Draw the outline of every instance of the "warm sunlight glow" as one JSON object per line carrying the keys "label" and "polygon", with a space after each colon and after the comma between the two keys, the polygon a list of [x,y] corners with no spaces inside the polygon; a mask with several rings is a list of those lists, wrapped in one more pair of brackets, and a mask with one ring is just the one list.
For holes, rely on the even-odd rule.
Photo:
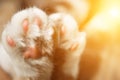
{"label": "warm sunlight glow", "polygon": [[114,7],[109,10],[109,14],[113,17],[119,17],[120,15],[120,9],[117,8],[119,7]]}
{"label": "warm sunlight glow", "polygon": [[120,6],[118,6],[114,5],[113,7],[113,5],[106,8],[107,9],[102,10],[98,13],[95,15],[94,16],[87,25],[88,26],[90,26],[86,28],[89,28],[100,31],[104,31],[110,33],[112,33],[115,28],[119,28],[119,26],[118,26],[120,22]]}
{"label": "warm sunlight glow", "polygon": [[112,9],[110,12],[111,16],[116,17],[118,16],[119,11],[116,9]]}

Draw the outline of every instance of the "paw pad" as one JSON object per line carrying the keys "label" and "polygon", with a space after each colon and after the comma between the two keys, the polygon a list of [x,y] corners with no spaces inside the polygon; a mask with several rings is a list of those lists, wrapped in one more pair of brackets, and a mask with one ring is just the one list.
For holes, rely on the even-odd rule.
{"label": "paw pad", "polygon": [[37,24],[41,29],[42,27],[42,21],[36,16],[34,19],[34,23]]}
{"label": "paw pad", "polygon": [[60,28],[60,33],[62,37],[65,33],[65,27],[63,26],[61,27]]}
{"label": "paw pad", "polygon": [[33,47],[30,47],[24,52],[23,57],[26,59],[32,58],[33,59],[38,59],[40,57],[40,53],[38,52],[37,48]]}
{"label": "paw pad", "polygon": [[28,19],[24,19],[23,23],[22,24],[24,32],[27,33],[28,29],[28,25],[29,25]]}
{"label": "paw pad", "polygon": [[78,43],[75,43],[71,46],[70,51],[73,51],[77,49],[79,45]]}
{"label": "paw pad", "polygon": [[8,44],[10,45],[8,46],[15,47],[15,43],[13,39],[9,36],[7,36],[7,40],[6,38]]}

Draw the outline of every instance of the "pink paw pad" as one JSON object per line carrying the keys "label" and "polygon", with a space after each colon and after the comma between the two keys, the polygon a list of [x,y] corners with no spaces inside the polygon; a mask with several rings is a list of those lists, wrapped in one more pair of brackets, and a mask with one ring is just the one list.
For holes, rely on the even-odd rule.
{"label": "pink paw pad", "polygon": [[[22,23],[23,30],[26,34],[28,32],[29,28],[29,21],[26,17],[26,19],[24,19]],[[35,17],[33,22],[39,26],[41,29],[42,27],[41,28],[42,25],[42,21],[37,17]]]}
{"label": "pink paw pad", "polygon": [[22,24],[24,32],[27,33],[29,24],[28,19],[24,19],[23,23]]}
{"label": "pink paw pad", "polygon": [[37,24],[41,29],[42,27],[42,21],[36,16],[34,19],[34,23]]}
{"label": "pink paw pad", "polygon": [[8,41],[6,42],[10,45],[8,46],[15,47],[16,44],[15,43],[13,39],[9,36],[8,35],[6,39]]}
{"label": "pink paw pad", "polygon": [[66,31],[64,26],[60,27],[60,32],[61,36],[64,36],[65,32]]}
{"label": "pink paw pad", "polygon": [[31,59],[36,59],[40,58],[41,55],[40,52],[39,53],[36,47],[30,47],[23,53],[23,57],[26,59],[33,58]]}
{"label": "pink paw pad", "polygon": [[70,51],[73,51],[77,49],[79,45],[78,43],[75,43],[71,46]]}

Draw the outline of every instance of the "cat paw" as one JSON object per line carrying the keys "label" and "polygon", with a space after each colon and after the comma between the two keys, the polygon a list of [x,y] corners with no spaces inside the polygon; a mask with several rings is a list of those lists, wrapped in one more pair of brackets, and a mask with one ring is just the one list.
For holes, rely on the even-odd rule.
{"label": "cat paw", "polygon": [[84,32],[79,32],[71,39],[67,38],[69,39],[67,40],[66,41],[61,43],[61,47],[71,52],[75,52],[75,51],[79,50],[79,54],[80,52],[81,54],[84,49],[86,44],[86,33]]}
{"label": "cat paw", "polygon": [[76,51],[79,47],[81,50],[83,46],[84,49],[86,41],[86,36],[85,32],[79,32],[77,23],[76,22],[74,18],[70,15],[62,13],[56,13],[54,14],[53,14],[49,16],[52,21],[53,19],[54,24],[55,22],[54,29],[56,33],[55,33],[56,35],[54,36],[58,36],[56,38],[57,41],[55,41],[59,48],[62,48],[69,51]]}
{"label": "cat paw", "polygon": [[[32,58],[33,59],[37,59],[41,57],[41,55],[43,55],[47,53],[50,54],[52,50],[52,39],[53,30],[51,25],[49,25],[49,20],[46,14],[42,11],[36,8],[31,8],[24,10],[17,13],[13,16],[10,22],[5,29],[3,33],[2,40],[6,50],[13,55],[12,53],[15,53],[15,55],[19,55],[26,59]],[[50,46],[47,45],[51,44]]]}
{"label": "cat paw", "polygon": [[[57,54],[57,58],[55,60],[57,64],[60,62],[60,64],[58,68],[58,71],[59,69],[60,70],[60,74],[59,71],[57,75],[61,75],[61,73],[65,75],[66,77],[64,78],[65,80],[70,78],[68,77],[70,76],[72,80],[76,80],[77,78],[78,73],[79,69],[79,65],[81,54],[82,54],[85,47],[86,40],[86,36],[85,32],[79,32],[78,27],[78,26],[75,20],[71,15],[62,13],[56,13],[54,14],[53,14],[49,16],[51,20],[52,20],[54,24],[55,22],[54,26],[54,30],[55,34],[54,37],[55,37],[54,41],[57,49],[55,50],[55,54]],[[61,76],[60,77],[58,76],[59,78],[59,79],[63,80],[64,79]],[[62,65],[61,63],[62,60]],[[58,56],[59,55],[61,56]],[[55,74],[56,76],[56,73]]]}

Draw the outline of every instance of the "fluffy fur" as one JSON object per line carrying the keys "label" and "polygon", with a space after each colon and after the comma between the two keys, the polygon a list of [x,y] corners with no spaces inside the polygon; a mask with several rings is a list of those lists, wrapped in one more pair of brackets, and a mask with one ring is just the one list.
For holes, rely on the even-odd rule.
{"label": "fluffy fur", "polygon": [[[2,42],[1,46],[5,48],[1,51],[5,52],[0,54],[7,54],[9,60],[7,61],[11,61],[10,63],[8,62],[6,64],[8,63],[9,67],[10,65],[12,66],[8,68],[13,68],[12,72],[10,72],[10,74],[14,72],[15,75],[21,78],[30,79],[34,79],[34,80],[38,79],[45,80],[49,80],[53,66],[51,62],[51,61],[50,57],[46,57],[49,55],[53,55],[49,53],[52,53],[53,44],[52,42],[51,35],[53,34],[53,30],[50,29],[51,27],[47,25],[47,17],[45,13],[35,8],[31,9],[25,10],[16,14],[7,25],[3,32],[2,37]],[[28,45],[34,45],[38,43],[39,42],[35,42],[36,39],[39,38],[39,37],[45,41],[47,41],[47,44],[45,45],[40,45],[41,47],[40,48],[44,50],[41,54],[46,54],[46,55],[37,60],[25,60],[22,55],[22,51],[23,52],[21,49],[26,47]],[[28,20],[32,20],[35,14],[36,15],[42,20],[43,20],[44,25],[43,26],[45,29],[46,30],[42,32],[39,30],[37,25],[31,23],[30,28],[29,26],[29,31],[26,37],[24,37],[24,32],[21,25],[22,25],[22,23],[23,19],[28,18],[30,19]],[[6,40],[7,35],[8,36],[11,36],[14,40],[16,44],[16,47],[12,48],[14,47],[9,46]],[[27,40],[28,44],[25,43],[25,40]],[[4,65],[3,68],[5,68]],[[45,36],[47,35],[48,37]],[[30,18],[29,16],[30,14]],[[31,16],[32,14],[33,16]],[[43,41],[42,43],[44,43]],[[42,15],[44,16],[41,16]],[[50,46],[47,46],[48,45]]]}
{"label": "fluffy fur", "polygon": [[[3,27],[9,21],[10,21],[11,16],[15,14],[17,12],[22,10],[23,9],[28,8],[34,6],[36,6],[44,11],[49,15],[58,12],[63,12],[69,14],[70,14],[74,17],[77,22],[79,26],[79,28],[85,28],[83,29],[87,34],[87,43],[84,52],[81,57],[79,74],[78,79],[79,80],[120,80],[120,76],[119,78],[120,73],[119,66],[120,66],[119,51],[120,45],[119,47],[120,42],[119,33],[120,32],[119,27],[115,27],[115,26],[119,26],[120,24],[118,24],[117,23],[111,16],[107,17],[105,17],[109,15],[101,16],[101,13],[98,12],[103,10],[106,11],[107,11],[105,7],[111,7],[109,4],[117,6],[117,3],[119,7],[119,3],[118,0],[92,0],[1,0],[0,5],[0,33],[2,33]],[[65,62],[71,62],[67,64],[68,66],[68,64],[72,65],[73,63],[75,64],[77,64],[71,61],[74,61],[75,60],[69,61],[69,59],[66,61],[67,58],[65,56],[67,55],[63,49],[59,48],[57,48],[53,54],[55,57],[53,57],[54,68],[53,69],[52,76],[52,80],[73,80],[73,77],[69,76],[69,74],[72,75],[74,74],[66,73],[66,70],[68,71],[68,67],[67,68],[61,68],[61,66],[63,66]],[[10,60],[8,55],[3,51],[4,54],[0,54],[0,62],[7,72],[11,71],[13,72],[12,68],[9,67],[8,64]],[[4,49],[2,45],[0,51],[1,51]],[[54,42],[58,43],[55,39]],[[102,22],[105,24],[104,26],[102,23]],[[104,15],[104,13],[102,13],[102,15]],[[55,52],[58,54],[54,54]],[[71,71],[74,70],[73,68]],[[0,77],[1,79],[3,76]],[[97,23],[101,22],[100,23],[100,24]],[[64,71],[65,73],[65,74],[63,73]],[[97,18],[99,17],[100,19]],[[56,31],[58,30],[53,30]],[[86,18],[87,16],[87,20]],[[119,23],[119,19],[118,22]],[[106,24],[107,22],[107,26]],[[62,52],[62,56],[61,54]]]}
{"label": "fluffy fur", "polygon": [[[53,14],[48,17],[43,11],[36,8],[30,8],[25,10],[24,10],[17,13],[13,16],[11,20],[6,26],[2,34],[1,50],[2,52],[0,55],[2,56],[1,57],[6,55],[6,57],[2,58],[0,58],[1,63],[1,67],[3,67],[8,73],[12,75],[14,80],[52,80],[50,79],[55,80],[57,75],[58,80],[64,80],[72,78],[72,80],[76,80],[79,72],[79,63],[81,54],[84,49],[85,45],[85,33],[83,33],[79,32],[77,23],[76,22],[74,19],[74,18],[67,14],[61,13],[59,13]],[[42,56],[38,59],[25,59],[23,56],[23,49],[27,47],[32,45],[32,46],[36,45],[37,43],[39,47],[37,48],[41,49],[41,52]],[[29,25],[29,29],[27,34],[25,35],[24,31],[23,30],[22,23],[26,18],[30,21]],[[15,47],[11,47],[10,44],[9,46],[6,40],[7,36],[9,36],[15,41],[16,45]],[[36,25],[33,21],[36,16],[42,21],[42,29],[39,29],[38,25]],[[63,36],[60,33],[61,29],[59,28],[63,27],[65,28],[65,32]],[[69,49],[75,44],[79,45],[73,50]],[[63,58],[64,58],[63,64],[58,64],[59,60],[61,63],[62,59]],[[62,77],[60,76],[61,74],[65,76],[66,77]],[[56,55],[60,55],[59,54],[63,55],[63,57]],[[62,70],[60,71],[60,73],[58,69]],[[68,22],[70,23],[72,24],[68,24]],[[9,60],[6,61],[6,58],[7,59]],[[6,62],[4,62],[5,59]],[[55,58],[57,57],[58,59]]]}

